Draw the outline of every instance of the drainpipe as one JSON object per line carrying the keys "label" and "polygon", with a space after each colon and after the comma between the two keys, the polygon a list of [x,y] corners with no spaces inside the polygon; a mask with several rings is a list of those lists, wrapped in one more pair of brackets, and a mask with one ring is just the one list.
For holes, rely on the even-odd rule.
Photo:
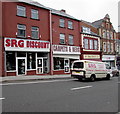
{"label": "drainpipe", "polygon": [[51,10],[49,11],[49,15],[50,21],[49,19],[50,23],[50,74],[53,75],[53,56],[52,43],[52,17]]}

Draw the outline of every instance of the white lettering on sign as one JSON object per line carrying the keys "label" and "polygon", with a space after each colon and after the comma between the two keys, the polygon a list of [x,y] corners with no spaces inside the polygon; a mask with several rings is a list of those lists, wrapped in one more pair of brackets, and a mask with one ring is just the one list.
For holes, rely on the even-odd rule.
{"label": "white lettering on sign", "polygon": [[48,41],[34,40],[21,39],[11,38],[5,38],[4,41],[4,45],[6,52],[7,50],[20,51],[22,48],[23,50],[21,51],[50,51],[50,43]]}
{"label": "white lettering on sign", "polygon": [[80,54],[80,47],[76,46],[70,46],[58,45],[54,45],[52,46],[53,48],[53,54]]}

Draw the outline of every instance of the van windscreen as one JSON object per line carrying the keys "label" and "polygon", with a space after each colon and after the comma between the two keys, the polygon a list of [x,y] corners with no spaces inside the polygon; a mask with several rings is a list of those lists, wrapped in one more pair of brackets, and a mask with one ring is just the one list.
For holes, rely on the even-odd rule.
{"label": "van windscreen", "polygon": [[84,68],[84,66],[83,62],[76,62],[75,64],[74,62],[73,68]]}

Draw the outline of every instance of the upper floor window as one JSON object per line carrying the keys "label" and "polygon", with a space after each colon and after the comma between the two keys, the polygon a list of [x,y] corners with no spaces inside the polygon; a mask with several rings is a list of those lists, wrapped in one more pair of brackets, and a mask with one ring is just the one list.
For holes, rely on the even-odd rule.
{"label": "upper floor window", "polygon": [[73,35],[69,35],[69,44],[72,45],[74,44],[73,39],[74,38]]}
{"label": "upper floor window", "polygon": [[106,42],[103,42],[103,52],[106,52]]}
{"label": "upper floor window", "polygon": [[17,36],[20,37],[24,37],[25,39],[26,35],[26,26],[21,24],[18,24],[17,27],[18,31]]}
{"label": "upper floor window", "polygon": [[25,17],[26,15],[26,8],[22,6],[17,5],[17,14],[18,16],[22,16]]}
{"label": "upper floor window", "polygon": [[107,48],[108,50],[106,51],[110,52],[110,44],[111,43],[107,42]]}
{"label": "upper floor window", "polygon": [[32,38],[37,39],[39,38],[39,28],[37,27],[32,27],[31,30],[32,34]]}
{"label": "upper floor window", "polygon": [[106,38],[106,32],[107,31],[103,30],[103,38]]}
{"label": "upper floor window", "polygon": [[61,32],[60,37],[60,44],[65,44],[65,34],[62,34]]}
{"label": "upper floor window", "polygon": [[68,27],[69,29],[73,29],[73,22],[72,21],[68,21]]}
{"label": "upper floor window", "polygon": [[61,19],[59,20],[60,24],[59,26],[64,28],[65,26],[65,20],[63,19]]}
{"label": "upper floor window", "polygon": [[113,49],[113,43],[111,43],[111,52],[115,51]]}
{"label": "upper floor window", "polygon": [[84,39],[84,48],[87,49],[88,49],[88,39]]}
{"label": "upper floor window", "polygon": [[110,39],[113,39],[113,32],[110,32]]}
{"label": "upper floor window", "polygon": [[91,32],[90,28],[86,27],[83,26],[82,28],[82,32],[85,33],[86,33],[90,34]]}
{"label": "upper floor window", "polygon": [[31,18],[34,19],[39,19],[38,14],[38,10],[32,9],[31,10]]}
{"label": "upper floor window", "polygon": [[94,49],[97,50],[98,48],[98,41],[96,40],[94,40]]}
{"label": "upper floor window", "polygon": [[111,38],[110,37],[110,34],[108,30],[107,32],[107,39]]}
{"label": "upper floor window", "polygon": [[93,49],[93,40],[90,40],[90,49]]}

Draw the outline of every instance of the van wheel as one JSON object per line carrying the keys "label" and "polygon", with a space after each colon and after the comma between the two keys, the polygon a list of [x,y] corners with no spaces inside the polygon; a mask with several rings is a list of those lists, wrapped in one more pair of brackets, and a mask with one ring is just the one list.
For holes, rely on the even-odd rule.
{"label": "van wheel", "polygon": [[95,75],[91,75],[90,80],[90,81],[94,82],[95,80]]}
{"label": "van wheel", "polygon": [[110,74],[107,74],[106,79],[106,80],[110,80]]}

